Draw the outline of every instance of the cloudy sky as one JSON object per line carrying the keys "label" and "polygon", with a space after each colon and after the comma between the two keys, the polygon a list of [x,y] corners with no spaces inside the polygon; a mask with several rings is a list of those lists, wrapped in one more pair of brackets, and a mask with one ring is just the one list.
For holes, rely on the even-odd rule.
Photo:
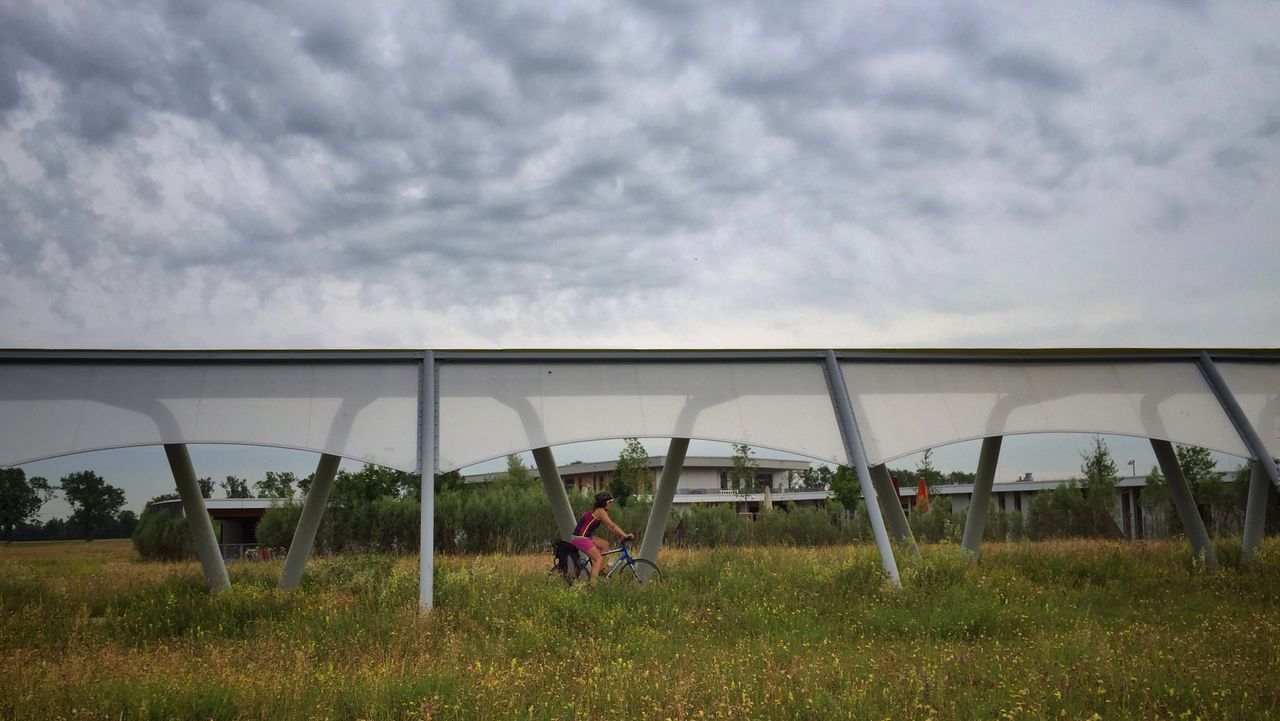
{"label": "cloudy sky", "polygon": [[[253,2],[82,2],[0,1],[0,347],[242,348],[473,347],[1280,346],[1280,4],[1251,0],[1034,3],[842,2],[451,3]],[[303,461],[252,461],[265,468],[310,466]],[[1079,461],[1072,446],[1057,470],[1068,473]],[[245,472],[210,455],[203,467]]]}
{"label": "cloudy sky", "polygon": [[1275,2],[867,3],[436,3],[82,2],[7,0],[0,10],[0,347],[628,347],[1277,345],[1280,335],[1280,8]]}

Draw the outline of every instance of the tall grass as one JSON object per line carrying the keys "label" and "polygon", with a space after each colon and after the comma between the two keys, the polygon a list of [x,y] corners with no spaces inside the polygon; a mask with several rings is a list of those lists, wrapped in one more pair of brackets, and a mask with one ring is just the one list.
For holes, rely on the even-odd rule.
{"label": "tall grass", "polygon": [[902,591],[887,586],[872,546],[679,548],[662,554],[664,582],[640,587],[613,581],[570,589],[545,574],[550,558],[543,555],[440,556],[435,567],[436,610],[418,614],[416,557],[354,553],[314,561],[296,593],[276,588],[280,563],[232,564],[232,590],[210,597],[195,563],[136,563],[126,541],[0,547],[0,719],[290,719],[597,718],[601,719],[910,718],[1275,718],[1280,708],[1280,655],[1274,650],[1280,619],[1280,543],[1268,541],[1252,568],[1205,571],[1181,544],[1068,541],[987,544],[977,567],[952,546],[924,546],[920,559],[901,559]]}

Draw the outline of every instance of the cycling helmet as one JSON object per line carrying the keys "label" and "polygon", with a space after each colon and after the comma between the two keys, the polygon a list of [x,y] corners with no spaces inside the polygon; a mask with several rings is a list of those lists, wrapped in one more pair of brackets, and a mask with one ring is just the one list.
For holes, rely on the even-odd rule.
{"label": "cycling helmet", "polygon": [[595,495],[595,508],[603,508],[609,501],[613,500],[613,496],[607,492],[602,492]]}

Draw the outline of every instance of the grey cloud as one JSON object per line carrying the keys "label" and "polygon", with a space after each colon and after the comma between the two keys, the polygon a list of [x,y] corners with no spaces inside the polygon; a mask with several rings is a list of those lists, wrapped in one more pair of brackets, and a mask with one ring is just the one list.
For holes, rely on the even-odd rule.
{"label": "grey cloud", "polygon": [[18,75],[22,68],[21,58],[15,48],[0,34],[0,124],[3,122],[9,111],[17,107],[22,98],[22,90],[19,80]]}
{"label": "grey cloud", "polygon": [[1165,200],[1154,221],[1155,227],[1163,231],[1169,232],[1178,231],[1186,225],[1190,212],[1186,204],[1176,199],[1170,198]]}
{"label": "grey cloud", "polygon": [[1145,139],[1139,139],[1135,141],[1121,144],[1116,150],[1127,156],[1137,165],[1152,167],[1164,167],[1181,156],[1183,150],[1177,143],[1170,141],[1152,141]]}
{"label": "grey cloud", "polygon": [[128,130],[133,121],[136,105],[119,86],[95,80],[80,83],[71,94],[64,107],[69,117],[68,124],[78,135],[91,143],[109,142],[119,134]]}
{"label": "grey cloud", "polygon": [[1241,146],[1232,145],[1220,148],[1214,152],[1213,159],[1216,164],[1226,170],[1235,171],[1245,168],[1261,160],[1257,154]]}
{"label": "grey cloud", "polygon": [[1070,93],[1077,92],[1083,88],[1084,82],[1080,74],[1065,63],[1041,52],[1028,49],[1005,50],[995,54],[985,62],[986,68],[996,76],[1010,80],[1033,89],[1049,91],[1055,93]]}

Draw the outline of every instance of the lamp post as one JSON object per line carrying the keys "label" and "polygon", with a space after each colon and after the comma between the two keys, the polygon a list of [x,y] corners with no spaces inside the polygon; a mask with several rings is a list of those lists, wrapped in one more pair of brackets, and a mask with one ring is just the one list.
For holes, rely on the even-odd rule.
{"label": "lamp post", "polygon": [[1128,463],[1131,467],[1131,477],[1137,477],[1136,470],[1136,461],[1131,459]]}

